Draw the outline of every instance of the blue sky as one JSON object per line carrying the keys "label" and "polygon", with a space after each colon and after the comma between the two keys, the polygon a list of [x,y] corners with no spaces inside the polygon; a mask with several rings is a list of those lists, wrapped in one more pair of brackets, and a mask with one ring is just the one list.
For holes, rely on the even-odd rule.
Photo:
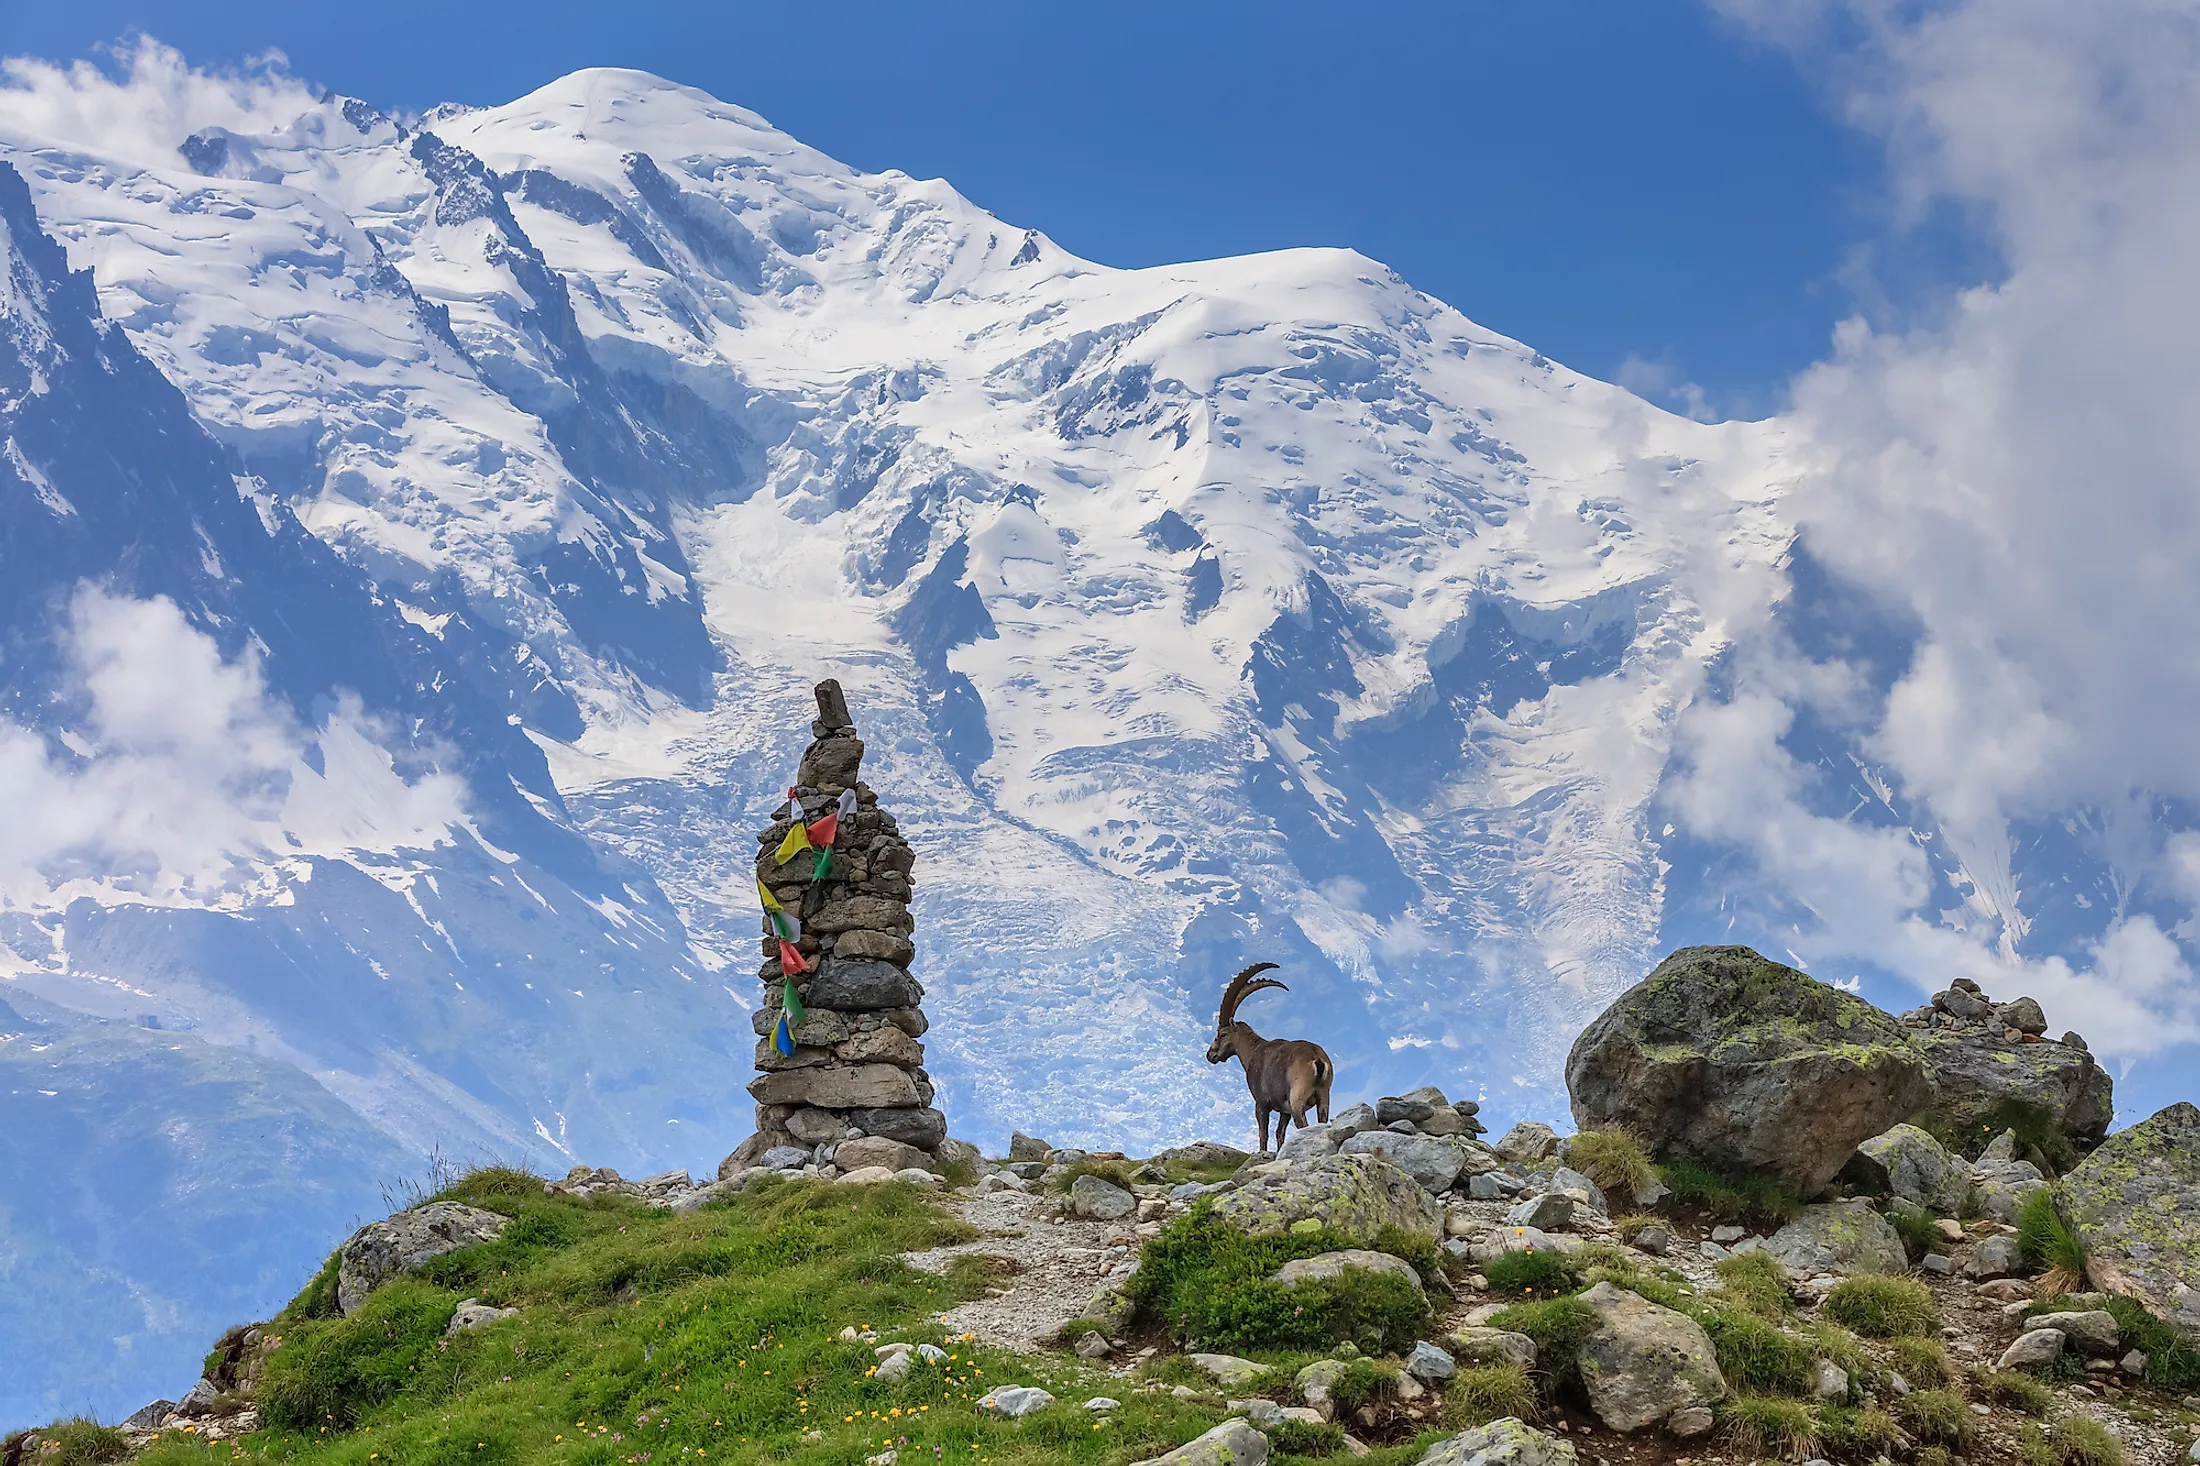
{"label": "blue sky", "polygon": [[1353,245],[1485,323],[1578,368],[1683,402],[1681,383],[1700,383],[1711,412],[1755,416],[1777,407],[1788,378],[1825,352],[1833,324],[1856,307],[1859,258],[1883,277],[1935,272],[1947,231],[1889,239],[1877,143],[1844,129],[1788,58],[1689,0],[1464,0],[1351,8],[1330,3],[884,4],[861,0],[825,5],[380,0],[372,6],[303,6],[291,0],[0,0],[0,50],[59,59],[82,57],[136,29],[154,34],[205,66],[280,48],[300,75],[390,108],[502,102],[582,65],[629,65],[707,88],[858,166],[946,177],[986,208],[1107,264],[1136,265],[1305,244]]}

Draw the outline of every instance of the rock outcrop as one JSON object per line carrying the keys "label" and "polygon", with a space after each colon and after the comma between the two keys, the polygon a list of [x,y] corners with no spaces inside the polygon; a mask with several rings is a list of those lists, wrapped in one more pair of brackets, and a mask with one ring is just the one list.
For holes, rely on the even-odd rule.
{"label": "rock outcrop", "polygon": [[1762,1249],[1777,1259],[1791,1276],[1800,1279],[1824,1275],[1891,1274],[1903,1272],[1910,1262],[1903,1241],[1891,1224],[1865,1201],[1853,1200],[1804,1207],[1796,1219],[1777,1230]]}
{"label": "rock outcrop", "polygon": [[342,1314],[351,1315],[377,1286],[447,1253],[495,1239],[508,1221],[504,1216],[454,1202],[436,1202],[363,1226],[344,1244],[339,1253],[338,1304]]}
{"label": "rock outcrop", "polygon": [[1896,1199],[1931,1211],[1937,1216],[1960,1216],[1974,1184],[1971,1169],[1961,1156],[1950,1153],[1935,1137],[1919,1127],[1905,1122],[1863,1142],[1841,1171],[1841,1180],[1868,1194]]}
{"label": "rock outcrop", "polygon": [[[785,1170],[790,1149],[803,1152],[803,1164],[840,1171],[934,1165],[948,1130],[924,1065],[922,987],[908,969],[913,959],[912,850],[859,773],[864,752],[838,683],[828,680],[815,687],[818,716],[787,801],[758,837],[757,881],[766,901],[760,1003],[752,1015],[759,1075],[748,1087],[757,1102],[755,1134],[721,1164],[721,1178],[766,1163]],[[801,1010],[788,1024],[792,1054],[776,1043],[789,981]],[[852,1165],[838,1159],[841,1147],[850,1145]]]}
{"label": "rock outcrop", "polygon": [[[1900,1021],[1927,1057],[1937,1095],[1921,1117],[1940,1135],[1981,1142],[2020,1121],[2031,1117],[2057,1128],[2078,1151],[2089,1150],[2103,1138],[2113,1116],[2113,1081],[2073,1032],[2053,1041],[2044,1037],[2045,1019],[2037,1002],[2028,997],[1998,1005],[1968,979],[1957,979],[1951,987],[1934,995],[1928,1006],[1902,1015]],[[1966,1153],[1974,1153],[1974,1144],[1962,1144]]]}
{"label": "rock outcrop", "polygon": [[1297,1222],[1312,1220],[1359,1243],[1372,1243],[1385,1226],[1394,1225],[1433,1239],[1443,1236],[1443,1210],[1412,1176],[1379,1155],[1328,1155],[1299,1162],[1276,1161],[1241,1172],[1237,1186],[1213,1201],[1213,1215],[1252,1235],[1285,1230]]}
{"label": "rock outcrop", "polygon": [[1898,1022],[1870,1004],[1743,947],[1691,947],[1677,951],[1591,1023],[1574,1044],[1565,1069],[1575,1118],[1581,1129],[1618,1127],[1636,1134],[1657,1154],[1692,1160],[1718,1170],[1776,1180],[1807,1199],[1821,1192],[1863,1141],[1924,1108],[1934,1095],[1925,1058]]}
{"label": "rock outcrop", "polygon": [[1515,1417],[1505,1417],[1430,1446],[1417,1466],[1574,1466],[1578,1459],[1574,1444],[1529,1426]]}
{"label": "rock outcrop", "polygon": [[1626,1432],[1664,1424],[1679,1412],[1709,1407],[1725,1397],[1727,1390],[1711,1341],[1701,1326],[1688,1317],[1604,1281],[1578,1296],[1597,1316],[1597,1330],[1582,1344],[1577,1361],[1592,1408],[1609,1429]]}
{"label": "rock outcrop", "polygon": [[2180,1102],[2109,1138],[2056,1186],[2059,1203],[2086,1250],[2087,1270],[2096,1286],[2133,1298],[2192,1339],[2200,1340],[2200,1107]]}

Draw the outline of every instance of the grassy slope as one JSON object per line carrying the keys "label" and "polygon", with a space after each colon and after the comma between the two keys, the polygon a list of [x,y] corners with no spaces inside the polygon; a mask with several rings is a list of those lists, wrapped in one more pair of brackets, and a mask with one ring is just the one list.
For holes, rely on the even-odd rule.
{"label": "grassy slope", "polygon": [[[350,1466],[694,1461],[856,1463],[894,1443],[904,1462],[1119,1463],[1161,1453],[1214,1425],[1218,1405],[1144,1394],[1067,1356],[1018,1356],[945,1339],[935,1315],[988,1287],[985,1264],[974,1261],[945,1279],[916,1273],[897,1254],[965,1239],[968,1231],[905,1185],[765,1184],[726,1204],[681,1217],[622,1200],[552,1201],[518,1178],[470,1177],[445,1195],[517,1217],[502,1240],[436,1261],[421,1276],[385,1286],[351,1319],[296,1316],[322,1310],[319,1279],[272,1329],[282,1338],[259,1394],[270,1428],[240,1443],[210,1446],[173,1431],[141,1459],[149,1464],[264,1459]],[[899,1388],[869,1378],[873,1345],[840,1343],[834,1336],[848,1324],[873,1328],[881,1340],[942,1341],[955,1357],[946,1371],[920,1364]],[[973,1408],[986,1389],[1039,1383],[1061,1402],[1022,1422],[995,1421]],[[442,1328],[463,1296],[521,1309],[522,1316],[442,1342]],[[1105,1422],[1077,1407],[1095,1393],[1124,1402]],[[1411,1446],[1376,1453],[1375,1463],[1418,1459]]]}

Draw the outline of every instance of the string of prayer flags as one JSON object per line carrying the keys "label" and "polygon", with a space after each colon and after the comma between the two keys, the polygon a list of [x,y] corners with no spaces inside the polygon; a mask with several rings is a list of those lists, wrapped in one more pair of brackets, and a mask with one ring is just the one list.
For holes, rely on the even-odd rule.
{"label": "string of prayer flags", "polygon": [[790,978],[783,977],[780,1014],[775,1028],[773,1048],[783,1056],[793,1057],[796,1047],[792,1031],[806,1020],[806,1011]]}
{"label": "string of prayer flags", "polygon": [[840,820],[854,814],[857,806],[855,790],[844,789],[836,804],[819,817],[806,823],[801,818],[801,808],[798,797],[790,789],[789,798],[795,814],[795,820],[775,852],[776,863],[783,866],[804,850],[815,851],[812,879],[825,879],[830,867],[830,850],[836,838]]}
{"label": "string of prayer flags", "polygon": [[790,974],[810,971],[809,966],[797,947],[801,934],[800,920],[783,907],[759,878],[757,887],[767,918],[779,942],[781,965],[784,972]]}

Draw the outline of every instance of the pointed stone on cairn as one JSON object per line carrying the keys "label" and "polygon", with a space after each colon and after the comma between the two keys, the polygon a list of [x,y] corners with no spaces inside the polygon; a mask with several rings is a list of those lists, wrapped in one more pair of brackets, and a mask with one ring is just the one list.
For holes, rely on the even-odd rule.
{"label": "pointed stone on cairn", "polygon": [[[807,970],[791,974],[806,1017],[792,1029],[795,1052],[785,1056],[774,1045],[785,978],[778,935],[765,920],[760,1002],[752,1016],[759,1076],[747,1087],[757,1102],[756,1132],[720,1165],[721,1179],[758,1166],[830,1165],[842,1172],[873,1166],[934,1168],[948,1131],[924,1063],[922,987],[907,970],[914,956],[910,903],[914,853],[859,772],[864,749],[837,681],[815,686],[818,716],[797,773],[793,798],[758,836],[757,877],[780,905],[800,921],[799,953]],[[840,820],[823,863],[808,849],[782,862],[777,855],[799,818],[807,827],[833,812],[848,789],[855,793],[854,814]]]}

